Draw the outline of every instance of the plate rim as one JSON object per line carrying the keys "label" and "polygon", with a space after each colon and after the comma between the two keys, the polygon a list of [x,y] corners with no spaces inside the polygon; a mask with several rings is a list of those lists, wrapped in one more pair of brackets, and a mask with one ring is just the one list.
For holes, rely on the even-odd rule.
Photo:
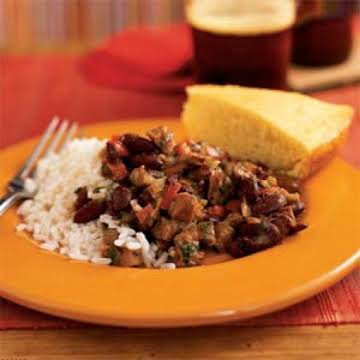
{"label": "plate rim", "polygon": [[55,306],[46,306],[40,301],[27,300],[7,292],[0,288],[0,297],[30,309],[69,320],[83,322],[89,324],[111,326],[121,326],[131,328],[176,328],[192,326],[201,326],[222,324],[255,318],[267,314],[271,314],[301,302],[318,294],[335,284],[349,274],[359,266],[360,256],[360,250],[331,271],[305,284],[301,287],[294,289],[285,297],[280,301],[276,298],[272,301],[261,306],[255,307],[252,311],[234,310],[226,310],[216,313],[216,312],[200,314],[195,318],[191,314],[189,317],[165,316],[161,318],[157,317],[119,317],[113,318],[98,314],[92,314],[93,319],[89,319],[89,314],[78,310],[61,309]]}
{"label": "plate rim", "polygon": [[[326,273],[304,284],[300,287],[294,288],[285,297],[284,295],[273,297],[272,301],[244,312],[244,310],[231,310],[227,311],[198,314],[195,319],[193,313],[187,318],[183,316],[180,318],[175,315],[171,316],[155,317],[139,318],[132,316],[128,318],[116,316],[116,318],[109,317],[105,318],[103,314],[92,314],[91,320],[88,313],[77,310],[72,311],[65,306],[62,310],[56,304],[52,306],[46,306],[39,301],[24,299],[3,288],[0,281],[0,296],[23,306],[49,314],[69,319],[82,321],[87,323],[122,326],[139,328],[158,327],[175,327],[208,325],[247,319],[265,314],[274,312],[297,303],[322,291],[335,283],[357,268],[360,262],[360,249],[349,257]],[[0,149],[0,157],[19,146],[33,142],[36,138],[33,138],[14,144],[6,148]],[[131,119],[124,119],[124,120],[90,124],[85,127],[111,126],[112,124],[127,123]],[[346,168],[360,179],[360,172],[345,161],[336,157]],[[150,118],[150,120],[173,121],[179,120],[173,117],[164,117],[160,118]],[[149,122],[149,119],[135,119],[140,122],[144,121]]]}

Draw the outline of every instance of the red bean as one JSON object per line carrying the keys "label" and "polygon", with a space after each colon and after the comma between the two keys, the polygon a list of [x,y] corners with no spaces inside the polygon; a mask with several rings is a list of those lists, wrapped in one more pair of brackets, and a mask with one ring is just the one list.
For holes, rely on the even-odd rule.
{"label": "red bean", "polygon": [[145,189],[137,198],[138,202],[140,206],[144,207],[152,201],[153,199],[148,189]]}
{"label": "red bean", "polygon": [[144,165],[147,169],[159,170],[163,168],[163,163],[159,156],[155,154],[146,154],[145,153],[136,155],[130,157],[129,160],[132,166],[137,167]]}
{"label": "red bean", "polygon": [[226,249],[227,251],[232,257],[237,258],[241,257],[245,255],[244,251],[242,250],[238,241],[235,240],[233,241],[227,245]]}
{"label": "red bean", "polygon": [[253,236],[257,235],[262,231],[263,227],[262,228],[262,223],[243,223],[239,225],[239,234],[243,236]]}
{"label": "red bean", "polygon": [[301,231],[307,228],[309,226],[303,223],[299,223],[297,224],[291,229],[290,230],[290,234],[293,234]]}
{"label": "red bean", "polygon": [[81,187],[76,190],[76,192],[77,198],[75,202],[75,209],[78,210],[90,200],[87,195],[87,188],[85,187]]}
{"label": "red bean", "polygon": [[106,211],[106,202],[101,200],[91,200],[86,203],[86,204],[76,211],[76,212],[73,219],[75,223],[86,223],[97,218]]}
{"label": "red bean", "polygon": [[255,214],[267,214],[280,209],[287,203],[287,199],[285,195],[281,189],[274,187],[270,188],[261,189],[258,193],[258,197],[256,203],[253,205],[252,210]]}
{"label": "red bean", "polygon": [[131,191],[127,188],[123,186],[117,186],[112,193],[110,203],[113,211],[117,212],[122,210],[126,208],[130,203],[131,197]]}
{"label": "red bean", "polygon": [[133,134],[125,134],[121,139],[126,148],[133,154],[149,153],[153,152],[157,149],[156,148],[155,144],[151,141],[143,137]]}
{"label": "red bean", "polygon": [[251,238],[260,235],[265,235],[269,237],[274,243],[277,243],[281,238],[281,234],[277,226],[269,221],[264,220],[258,223],[244,223],[240,224],[238,229],[241,236],[247,236]]}
{"label": "red bean", "polygon": [[291,205],[292,208],[295,215],[298,215],[302,213],[305,209],[305,204],[303,202],[299,201],[300,202],[297,202]]}
{"label": "red bean", "polygon": [[246,236],[238,238],[237,240],[240,244],[241,249],[243,250],[246,255],[252,254],[271,247],[277,244],[279,242],[274,242],[270,237],[266,235],[261,235],[263,236],[252,237],[248,237]]}
{"label": "red bean", "polygon": [[255,201],[259,187],[258,183],[256,179],[251,177],[252,178],[246,178],[239,180],[238,196],[245,195],[249,201]]}

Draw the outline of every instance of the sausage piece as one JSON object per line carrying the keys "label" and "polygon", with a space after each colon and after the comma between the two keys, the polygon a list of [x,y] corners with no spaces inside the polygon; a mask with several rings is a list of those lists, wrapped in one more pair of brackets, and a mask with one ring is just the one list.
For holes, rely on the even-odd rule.
{"label": "sausage piece", "polygon": [[96,219],[102,214],[106,211],[106,202],[103,200],[91,200],[86,203],[86,204],[76,211],[73,220],[76,223],[86,223],[88,222]]}

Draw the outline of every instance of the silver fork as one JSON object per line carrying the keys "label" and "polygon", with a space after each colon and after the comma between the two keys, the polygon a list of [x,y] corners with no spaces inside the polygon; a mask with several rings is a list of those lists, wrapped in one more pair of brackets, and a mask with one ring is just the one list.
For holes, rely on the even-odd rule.
{"label": "silver fork", "polygon": [[69,123],[67,120],[61,121],[56,117],[52,119],[52,120],[40,139],[33,151],[18,171],[16,175],[9,181],[7,188],[7,192],[4,197],[0,198],[0,216],[9,208],[20,200],[31,198],[36,194],[36,190],[32,191],[27,190],[25,186],[25,180],[28,178],[33,179],[36,171],[35,166],[39,159],[47,157],[54,152],[60,152],[76,134],[78,127],[78,123]]}

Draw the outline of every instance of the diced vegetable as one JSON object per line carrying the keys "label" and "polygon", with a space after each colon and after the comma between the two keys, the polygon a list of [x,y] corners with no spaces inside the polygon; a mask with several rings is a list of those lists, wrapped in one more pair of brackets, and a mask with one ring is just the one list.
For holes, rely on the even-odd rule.
{"label": "diced vegetable", "polygon": [[226,205],[226,209],[231,212],[240,212],[241,210],[241,200],[236,199],[229,201]]}
{"label": "diced vegetable", "polygon": [[178,193],[175,197],[171,204],[169,209],[169,213],[172,218],[177,220],[186,222],[190,222],[197,217],[201,218],[202,212],[202,206],[200,202],[197,198],[192,195],[188,193]]}
{"label": "diced vegetable", "polygon": [[119,138],[120,137],[113,137],[111,141],[111,143],[114,147],[115,150],[118,155],[118,156],[123,157],[127,157],[129,154],[129,152],[125,146]]}
{"label": "diced vegetable", "polygon": [[208,215],[211,217],[217,217],[221,218],[225,216],[226,212],[226,210],[224,206],[219,205],[215,205],[208,208]]}
{"label": "diced vegetable", "polygon": [[[78,188],[74,208],[74,221],[80,223],[96,220],[104,212],[103,241],[103,256],[111,258],[114,265],[121,266],[161,266],[161,261],[174,262],[177,267],[193,266],[201,264],[205,254],[212,252],[237,257],[248,255],[279,243],[287,236],[303,230],[307,226],[298,221],[298,215],[306,208],[299,193],[291,190],[300,188],[291,183],[286,190],[271,171],[260,165],[234,159],[224,151],[201,141],[185,140],[176,144],[172,133],[165,127],[159,127],[149,131],[146,136],[129,133],[121,136],[114,136],[99,155],[102,161],[102,174],[108,179],[99,185],[99,193],[93,186]],[[127,232],[121,233],[121,227],[128,227],[131,234],[127,238]],[[138,248],[143,245],[147,250]],[[114,238],[118,240],[114,246]]]}
{"label": "diced vegetable", "polygon": [[170,183],[165,189],[160,208],[166,210],[168,209],[171,203],[174,199],[176,195],[180,190],[181,188],[181,184],[178,182],[174,182],[176,183]]}
{"label": "diced vegetable", "polygon": [[121,162],[113,164],[109,163],[106,164],[106,165],[110,171],[112,179],[118,181],[125,179],[128,175],[129,174],[127,169],[123,162]]}
{"label": "diced vegetable", "polygon": [[150,203],[140,210],[135,212],[136,217],[138,220],[140,226],[145,226],[149,219],[151,218],[154,211],[154,209]]}

